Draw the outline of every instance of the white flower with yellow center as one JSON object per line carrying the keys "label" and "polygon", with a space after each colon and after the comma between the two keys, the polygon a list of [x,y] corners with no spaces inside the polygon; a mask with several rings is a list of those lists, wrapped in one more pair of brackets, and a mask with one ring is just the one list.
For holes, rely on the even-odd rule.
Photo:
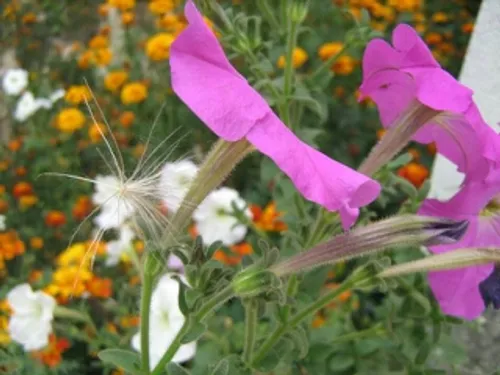
{"label": "white flower with yellow center", "polygon": [[251,212],[248,208],[246,202],[242,199],[237,191],[230,188],[224,187],[210,193],[207,197],[194,212],[193,218],[196,224],[196,228],[205,245],[209,245],[217,241],[222,241],[224,245],[229,246],[240,242],[245,236],[247,232],[247,226],[238,221],[234,214],[234,207],[243,212],[243,215],[249,219],[253,218]]}
{"label": "white flower with yellow center", "polygon": [[[163,355],[172,343],[176,335],[184,324],[185,318],[180,309],[178,304],[179,286],[178,282],[169,275],[165,275],[159,281],[153,293],[152,298],[150,314],[150,333],[149,337],[150,345],[150,362],[152,367],[156,366]],[[192,342],[181,346],[173,358],[172,362],[182,363],[194,357],[196,350],[196,343]],[[135,350],[140,351],[140,331],[132,338],[132,346]]]}
{"label": "white flower with yellow center", "polygon": [[52,322],[56,305],[55,299],[51,296],[41,291],[34,292],[29,284],[22,284],[13,288],[7,295],[7,301],[13,312],[9,320],[8,331],[12,340],[22,345],[25,351],[29,351],[41,349],[47,345],[49,341],[49,336],[52,331]]}

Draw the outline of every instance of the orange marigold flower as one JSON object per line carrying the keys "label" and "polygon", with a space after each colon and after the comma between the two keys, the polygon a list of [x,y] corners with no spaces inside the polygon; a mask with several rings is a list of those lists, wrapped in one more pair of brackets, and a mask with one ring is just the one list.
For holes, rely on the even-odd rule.
{"label": "orange marigold flower", "polygon": [[165,14],[166,13],[170,12],[175,9],[175,5],[174,1],[170,0],[153,0],[149,3],[148,7],[151,12],[157,15]]}
{"label": "orange marigold flower", "polygon": [[167,13],[160,17],[157,21],[157,26],[160,28],[166,29],[173,32],[175,35],[184,29],[186,25],[184,20],[179,16],[175,14],[171,13]]}
{"label": "orange marigold flower", "polygon": [[87,287],[87,291],[93,296],[99,298],[107,298],[111,297],[112,293],[112,280],[107,278],[100,278],[95,276],[90,280],[88,282]]}
{"label": "orange marigold flower", "polygon": [[213,259],[217,260],[222,263],[229,266],[233,266],[239,264],[241,261],[242,257],[240,256],[234,255],[230,255],[225,252],[224,251],[219,249],[219,250],[215,251],[214,256],[213,254]]}
{"label": "orange marigold flower", "polygon": [[432,45],[440,43],[444,40],[443,39],[442,35],[436,32],[429,32],[425,37],[425,39],[426,43]]}
{"label": "orange marigold flower", "polygon": [[1,195],[5,194],[6,190],[6,189],[5,185],[1,184],[0,185],[0,195]]}
{"label": "orange marigold flower", "polygon": [[97,35],[93,37],[92,37],[88,43],[89,48],[93,49],[97,49],[106,48],[109,46],[109,41],[107,37],[102,35]]}
{"label": "orange marigold flower", "polygon": [[17,256],[22,255],[25,251],[25,245],[23,241],[19,239],[18,234],[14,231],[9,231],[4,233],[0,233],[0,259],[5,260],[10,260]]}
{"label": "orange marigold flower", "polygon": [[62,110],[61,110],[57,116],[56,121],[56,125],[59,130],[65,133],[72,133],[80,129],[84,126],[85,122],[85,117],[83,113],[79,109],[75,108],[67,108]]}
{"label": "orange marigold flower", "polygon": [[87,196],[80,196],[77,200],[72,209],[72,212],[73,218],[79,221],[84,220],[91,212],[93,207],[91,199]]}
{"label": "orange marigold flower", "polygon": [[108,15],[109,11],[109,4],[100,4],[98,7],[98,14],[102,17],[106,17]]}
{"label": "orange marigold flower", "polygon": [[123,88],[121,92],[121,100],[124,105],[139,103],[145,100],[148,94],[148,90],[146,85],[140,82],[133,82],[126,84]]}
{"label": "orange marigold flower", "polygon": [[97,66],[106,66],[110,64],[112,59],[112,51],[108,48],[101,48],[94,51],[94,61]]}
{"label": "orange marigold flower", "polygon": [[135,114],[131,111],[126,111],[122,113],[119,118],[120,125],[125,128],[130,128],[133,123],[135,119]]}
{"label": "orange marigold flower", "polygon": [[91,51],[84,51],[79,57],[78,62],[78,66],[82,69],[88,69],[90,66],[94,61],[94,53]]}
{"label": "orange marigold flower", "polygon": [[37,17],[35,13],[31,12],[24,14],[22,18],[22,23],[25,24],[32,24],[36,22],[37,21]]}
{"label": "orange marigold flower", "polygon": [[38,250],[43,248],[44,244],[44,240],[40,237],[33,237],[31,238],[30,239],[30,247],[33,249]]}
{"label": "orange marigold flower", "polygon": [[50,227],[59,227],[65,224],[66,224],[66,217],[64,213],[60,211],[54,210],[50,211],[49,211],[45,217],[45,224]]}
{"label": "orange marigold flower", "polygon": [[253,215],[253,220],[256,227],[262,230],[267,231],[272,231],[281,232],[287,230],[287,226],[285,222],[278,220],[284,213],[277,211],[275,202],[271,202],[262,210],[260,206],[254,205],[249,205]]}
{"label": "orange marigold flower", "polygon": [[463,24],[461,27],[462,32],[468,34],[472,33],[472,32],[474,28],[474,24],[471,22],[470,22]]}
{"label": "orange marigold flower", "polygon": [[155,35],[148,40],[146,44],[146,53],[149,58],[154,61],[159,61],[169,59],[170,47],[175,39],[174,35],[167,33],[160,33]]}
{"label": "orange marigold flower", "polygon": [[413,161],[418,161],[420,158],[420,151],[415,148],[411,148],[407,150],[409,151],[408,152],[411,156]]}
{"label": "orange marigold flower", "polygon": [[249,255],[253,254],[253,249],[252,245],[246,242],[244,242],[240,244],[233,245],[230,247],[231,251],[237,255],[242,256]]}
{"label": "orange marigold flower", "polygon": [[43,272],[39,270],[32,270],[28,278],[29,283],[32,284],[36,283],[41,280],[42,276],[43,276]]}
{"label": "orange marigold flower", "polygon": [[21,177],[25,176],[27,173],[27,169],[23,166],[19,167],[18,166],[15,170],[15,172],[16,176]]}
{"label": "orange marigold flower", "polygon": [[434,14],[433,13],[432,20],[433,22],[438,23],[445,23],[449,21],[450,19],[450,18],[446,13],[442,12],[438,12]]}
{"label": "orange marigold flower", "polygon": [[120,326],[123,328],[131,328],[136,327],[139,325],[140,321],[140,317],[138,316],[126,316],[120,318]]}
{"label": "orange marigold flower", "polygon": [[21,148],[22,144],[22,140],[19,136],[19,138],[16,138],[9,141],[7,146],[10,151],[15,152],[16,152]]}
{"label": "orange marigold flower", "polygon": [[123,84],[127,81],[129,76],[127,72],[120,70],[118,71],[114,71],[107,74],[104,79],[104,84],[106,88],[110,91],[114,92],[116,91],[123,86]]}
{"label": "orange marigold flower", "polygon": [[133,24],[135,20],[135,14],[132,12],[124,12],[123,14],[122,12],[121,19],[123,24],[128,26],[129,25]]}
{"label": "orange marigold flower", "polygon": [[9,206],[7,201],[3,199],[0,199],[0,214],[3,214],[8,211]]}
{"label": "orange marigold flower", "polygon": [[107,128],[104,124],[100,123],[94,123],[89,127],[88,131],[88,135],[90,139],[93,143],[96,143],[102,141],[103,135],[107,133]]}
{"label": "orange marigold flower", "polygon": [[[303,49],[299,47],[295,47],[293,51],[292,56],[292,66],[295,68],[299,68],[304,65],[307,60],[308,60],[308,56],[307,52]],[[286,58],[284,55],[280,56],[277,62],[277,67],[281,69],[285,68],[286,62]]]}
{"label": "orange marigold flower", "polygon": [[312,328],[320,328],[324,326],[326,322],[326,320],[324,316],[322,314],[318,313],[319,314],[316,314],[311,324],[312,326]]}
{"label": "orange marigold flower", "polygon": [[19,182],[14,185],[12,193],[14,197],[19,198],[23,196],[33,195],[33,188],[31,184],[27,182],[22,181],[20,182]]}
{"label": "orange marigold flower", "polygon": [[10,162],[6,160],[2,160],[1,162],[0,160],[0,171],[4,172],[5,171],[8,169]]}
{"label": "orange marigold flower", "polygon": [[123,11],[127,11],[133,9],[135,6],[136,1],[134,0],[108,0],[108,4],[111,6],[115,7],[120,10]]}
{"label": "orange marigold flower", "polygon": [[65,99],[68,103],[76,105],[80,104],[91,99],[91,93],[87,86],[83,85],[72,85],[74,86],[70,86],[65,95]]}
{"label": "orange marigold flower", "polygon": [[429,172],[427,168],[423,165],[415,162],[412,162],[404,166],[398,170],[398,175],[404,178],[410,182],[416,187],[420,187],[429,176]]}
{"label": "orange marigold flower", "polygon": [[34,195],[26,195],[19,198],[19,204],[22,209],[26,209],[31,207],[38,203],[38,197]]}
{"label": "orange marigold flower", "polygon": [[337,74],[342,75],[347,75],[351,74],[354,70],[357,63],[357,61],[352,57],[348,55],[342,55],[337,59],[333,65],[332,64],[331,70]]}
{"label": "orange marigold flower", "polygon": [[52,333],[49,338],[49,342],[48,346],[41,350],[32,352],[32,356],[47,366],[51,368],[55,368],[61,363],[62,359],[62,354],[69,349],[70,343],[67,339],[63,338],[58,338]]}

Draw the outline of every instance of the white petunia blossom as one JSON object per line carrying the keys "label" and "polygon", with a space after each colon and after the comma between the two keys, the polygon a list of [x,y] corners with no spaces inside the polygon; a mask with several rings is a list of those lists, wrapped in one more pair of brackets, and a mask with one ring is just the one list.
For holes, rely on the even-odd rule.
{"label": "white petunia blossom", "polygon": [[[153,293],[152,298],[150,316],[150,333],[149,337],[150,345],[150,358],[151,366],[156,366],[165,352],[171,344],[184,323],[185,318],[180,309],[178,304],[179,286],[178,282],[169,275],[165,275],[159,281]],[[194,357],[196,350],[196,343],[192,342],[181,346],[173,358],[172,362],[182,363]],[[132,346],[135,350],[140,351],[140,331],[132,339]]]}
{"label": "white petunia blossom", "polygon": [[111,241],[107,243],[106,248],[107,258],[105,262],[106,266],[116,266],[121,260],[122,256],[133,250],[133,244],[132,242],[135,237],[135,234],[129,226],[125,225],[120,228],[119,233],[119,237],[117,240]]}
{"label": "white petunia blossom", "polygon": [[14,287],[7,295],[7,301],[13,311],[9,321],[8,330],[10,336],[12,340],[22,345],[25,351],[29,351],[41,349],[47,345],[49,341],[49,336],[52,331],[52,322],[56,305],[55,299],[51,296],[41,291],[34,292],[29,284],[25,283]]}
{"label": "white petunia blossom", "polygon": [[15,68],[17,69],[11,69],[6,72],[3,77],[2,82],[2,88],[4,92],[8,95],[14,96],[18,95],[27,87],[28,83],[28,72],[23,69]]}
{"label": "white petunia blossom", "polygon": [[95,224],[100,228],[104,230],[115,228],[120,228],[124,223],[128,219],[134,214],[135,210],[133,202],[129,200],[127,200],[123,193],[119,193],[123,190],[122,184],[117,177],[110,175],[108,176],[97,176],[95,180],[95,192],[92,197],[93,203],[100,206],[100,212],[94,219]]}
{"label": "white petunia blossom", "polygon": [[197,231],[202,238],[204,244],[209,245],[217,241],[222,241],[224,245],[229,246],[240,242],[245,236],[247,232],[247,226],[239,222],[233,214],[233,204],[239,210],[243,210],[244,215],[250,219],[252,215],[245,202],[236,190],[224,187],[210,193],[204,201],[199,206],[194,213],[193,218],[196,224]]}
{"label": "white petunia blossom", "polygon": [[0,231],[5,231],[6,229],[6,219],[5,215],[0,215]]}
{"label": "white petunia blossom", "polygon": [[41,108],[42,104],[39,99],[36,99],[33,94],[34,93],[29,92],[25,92],[20,98],[17,103],[14,113],[14,118],[18,121],[23,122],[25,121]]}
{"label": "white petunia blossom", "polygon": [[65,94],[66,93],[64,89],[57,89],[50,95],[48,99],[52,104],[63,98],[64,98]]}
{"label": "white petunia blossom", "polygon": [[181,161],[170,163],[166,163],[162,170],[159,183],[159,189],[164,203],[170,212],[176,212],[178,209],[198,171],[198,167],[190,160],[179,160]]}

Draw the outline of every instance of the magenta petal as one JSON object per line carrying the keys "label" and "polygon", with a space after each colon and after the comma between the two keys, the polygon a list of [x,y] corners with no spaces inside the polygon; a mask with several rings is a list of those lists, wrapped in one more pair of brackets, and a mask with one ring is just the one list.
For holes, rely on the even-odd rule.
{"label": "magenta petal", "polygon": [[255,123],[272,111],[266,102],[230,64],[215,36],[204,22],[202,17],[192,2],[187,1],[185,12],[190,24],[178,37],[172,45],[170,55],[170,63],[172,75],[172,86],[175,92],[202,121],[218,136],[228,141],[235,141],[243,138]]}
{"label": "magenta petal", "polygon": [[359,208],[375,200],[381,189],[378,183],[342,164],[335,161],[301,141],[283,124],[275,114],[271,112],[268,116],[257,124],[247,135],[247,140],[251,143],[261,152],[271,158],[292,181],[304,197],[323,206],[332,211],[340,210],[341,217],[344,229],[349,228],[358,216]]}
{"label": "magenta petal", "polygon": [[364,80],[369,79],[371,75],[380,71],[388,69],[399,69],[402,55],[399,53],[385,41],[381,39],[373,39],[368,44],[363,55],[362,67]]}
{"label": "magenta petal", "polygon": [[398,70],[384,70],[374,74],[369,78],[364,81],[360,88],[361,93],[369,97],[377,104],[382,124],[386,127],[392,125],[397,118],[405,111],[412,102],[415,97],[416,90],[415,83],[411,76]]}
{"label": "magenta petal", "polygon": [[490,265],[474,266],[461,269],[432,272],[428,276],[431,288],[443,312],[447,314],[471,320],[477,318],[484,310],[485,306],[479,290],[479,284],[489,276],[495,267],[491,263]]}
{"label": "magenta petal", "polygon": [[473,91],[461,84],[445,70],[432,68],[418,68],[416,69],[403,69],[414,77],[417,87],[417,97],[419,101],[429,107],[439,111],[448,111],[458,113],[463,113],[471,106]]}
{"label": "magenta petal", "polygon": [[439,65],[433,56],[430,50],[417,33],[411,26],[404,24],[399,24],[394,30],[392,36],[393,46],[399,51],[403,52],[403,56],[401,60],[401,67],[405,68],[418,67],[430,67],[439,68]]}

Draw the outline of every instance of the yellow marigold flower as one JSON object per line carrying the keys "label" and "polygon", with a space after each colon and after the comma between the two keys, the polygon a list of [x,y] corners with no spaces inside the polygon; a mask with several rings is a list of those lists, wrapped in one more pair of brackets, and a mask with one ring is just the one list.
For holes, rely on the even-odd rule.
{"label": "yellow marigold flower", "polygon": [[352,57],[347,55],[343,55],[338,58],[336,62],[332,65],[331,70],[337,74],[342,75],[348,75],[352,73],[356,65],[356,60]]}
{"label": "yellow marigold flower", "polygon": [[148,95],[148,91],[147,86],[140,82],[133,82],[126,84],[123,88],[121,92],[121,99],[122,103],[126,105],[138,103],[144,101]]}
{"label": "yellow marigold flower", "polygon": [[120,10],[121,11],[127,11],[133,9],[135,6],[136,1],[134,0],[108,0],[108,4]]}
{"label": "yellow marigold flower", "polygon": [[107,129],[105,125],[101,123],[93,123],[90,127],[88,131],[88,133],[90,140],[94,143],[100,142],[102,139],[102,134],[106,134],[107,133]]}
{"label": "yellow marigold flower", "polygon": [[147,41],[146,46],[146,53],[149,58],[154,61],[159,61],[164,60],[169,58],[170,47],[175,39],[173,35],[168,33],[159,33],[154,36]]}
{"label": "yellow marigold flower", "polygon": [[100,4],[98,8],[98,14],[102,17],[106,17],[108,15],[109,11],[109,4]]}
{"label": "yellow marigold flower", "polygon": [[333,56],[338,54],[344,47],[344,44],[341,42],[330,42],[322,45],[320,47],[318,51],[318,54],[321,60],[327,60]]}
{"label": "yellow marigold flower", "polygon": [[124,12],[123,14],[122,12],[121,19],[123,24],[128,26],[129,25],[133,24],[135,20],[135,14],[132,12]]}
{"label": "yellow marigold flower", "polygon": [[110,49],[108,48],[100,48],[102,49],[95,50],[94,53],[94,61],[96,65],[101,66],[105,66],[109,65],[112,59],[112,53]]}
{"label": "yellow marigold flower", "polygon": [[424,34],[427,28],[425,24],[423,23],[419,23],[415,25],[415,30],[420,34]]}
{"label": "yellow marigold flower", "polygon": [[[86,255],[88,248],[87,244],[83,242],[79,242],[72,245],[66,249],[61,253],[59,255],[56,260],[56,264],[60,267],[65,267],[73,265],[81,265]],[[86,261],[89,262],[90,258]]]}
{"label": "yellow marigold flower", "polygon": [[8,325],[9,321],[8,317],[4,316],[0,316],[0,346],[5,346],[10,343],[11,340],[8,331]]}
{"label": "yellow marigold flower", "polygon": [[159,15],[167,13],[172,11],[175,7],[174,1],[170,0],[152,0],[149,4],[148,9],[153,13],[157,15]]}
{"label": "yellow marigold flower", "polygon": [[91,98],[91,94],[90,91],[87,86],[83,85],[73,85],[75,86],[70,86],[65,95],[65,99],[68,103],[72,104],[77,105],[89,100]]}
{"label": "yellow marigold flower", "polygon": [[68,266],[59,268],[52,274],[52,283],[46,288],[46,292],[57,298],[60,302],[67,302],[70,297],[81,297],[87,290],[87,282],[91,280],[94,274],[86,267],[78,265]]}
{"label": "yellow marigold flower", "polygon": [[418,12],[413,15],[413,20],[416,22],[424,22],[426,21],[426,17],[424,13]]}
{"label": "yellow marigold flower", "polygon": [[166,29],[176,34],[183,30],[184,29],[186,25],[182,18],[177,15],[172,13],[168,13],[158,18],[157,22],[157,26],[160,28]]}
{"label": "yellow marigold flower", "polygon": [[75,108],[67,108],[62,110],[57,116],[56,121],[56,125],[59,130],[65,133],[72,133],[82,128],[85,122],[85,117],[83,113],[79,109]]}
{"label": "yellow marigold flower", "polygon": [[[299,68],[304,65],[307,60],[308,60],[308,56],[307,52],[303,49],[299,47],[297,47],[293,50],[292,57],[292,66],[295,68]],[[284,55],[283,55],[278,58],[277,64],[278,68],[282,69],[285,67],[286,63],[286,59]]]}
{"label": "yellow marigold flower", "polygon": [[128,79],[128,73],[120,70],[121,71],[114,71],[109,73],[105,76],[104,83],[105,87],[110,91],[114,92],[116,91],[123,86],[123,85]]}
{"label": "yellow marigold flower", "polygon": [[410,12],[419,10],[422,6],[422,0],[389,0],[388,5],[395,8],[397,11],[402,12]]}
{"label": "yellow marigold flower", "polygon": [[97,35],[90,39],[90,40],[88,44],[89,48],[94,49],[99,49],[108,47],[109,43],[108,38],[102,35]]}

